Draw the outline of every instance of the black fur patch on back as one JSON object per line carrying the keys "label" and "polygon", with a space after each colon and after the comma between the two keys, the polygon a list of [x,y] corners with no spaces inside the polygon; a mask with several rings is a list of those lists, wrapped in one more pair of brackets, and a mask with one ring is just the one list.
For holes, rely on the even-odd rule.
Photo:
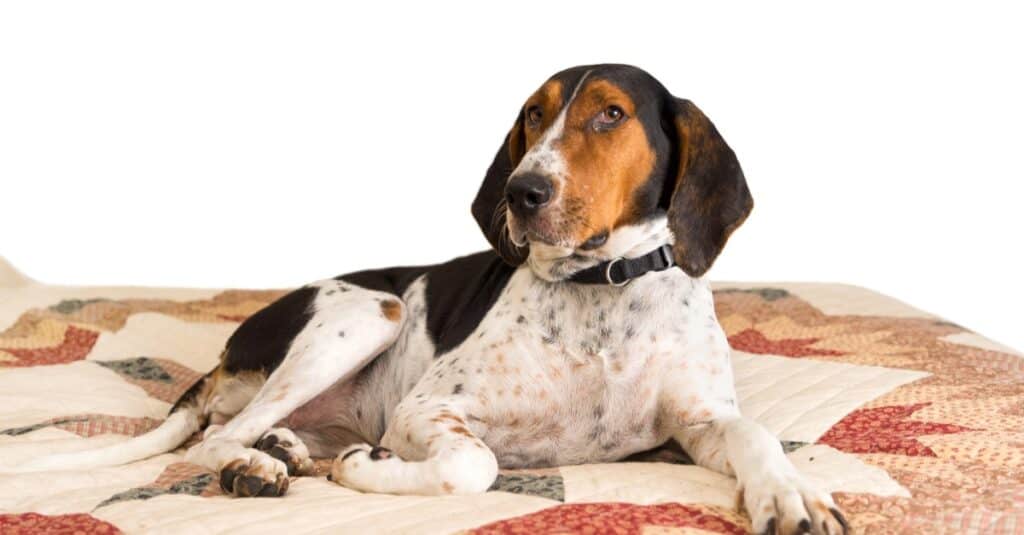
{"label": "black fur patch on back", "polygon": [[458,258],[433,268],[428,272],[426,296],[427,308],[427,328],[436,346],[436,355],[440,356],[459,345],[474,331],[498,298],[517,268],[508,265],[492,250]]}
{"label": "black fur patch on back", "polygon": [[[473,332],[493,305],[516,269],[506,264],[492,250],[458,258],[442,264],[413,267],[400,267],[362,271],[339,276],[334,278],[371,290],[387,292],[401,298],[410,285],[420,276],[427,274],[426,303],[426,321],[428,333],[435,345],[437,357],[444,354],[460,344]],[[269,375],[280,365],[295,338],[313,317],[312,305],[319,291],[318,287],[302,287],[284,296],[252,315],[242,323],[227,341],[225,357],[221,365],[228,374],[245,371],[257,371]],[[193,400],[210,376],[208,374],[182,395],[172,409],[172,413]]]}
{"label": "black fur patch on back", "polygon": [[366,289],[390,293],[401,298],[405,291],[416,279],[435,266],[415,266],[413,267],[397,267],[367,270],[341,275],[334,278],[338,280],[342,280]]}
{"label": "black fur patch on back", "polygon": [[233,373],[244,371],[262,371],[268,375],[278,366],[285,356],[293,340],[306,325],[312,316],[312,305],[319,290],[317,287],[302,287],[284,296],[246,319],[231,336],[227,343],[227,352],[223,365],[226,372]]}
{"label": "black fur patch on back", "polygon": [[427,266],[390,268],[364,271],[343,275],[336,278],[372,290],[388,292],[400,297],[417,278],[425,274],[427,278],[426,297],[427,330],[436,347],[436,355],[440,356],[457,346],[470,335],[493,305],[516,269],[503,262],[494,251],[490,250],[454,259],[445,263]]}

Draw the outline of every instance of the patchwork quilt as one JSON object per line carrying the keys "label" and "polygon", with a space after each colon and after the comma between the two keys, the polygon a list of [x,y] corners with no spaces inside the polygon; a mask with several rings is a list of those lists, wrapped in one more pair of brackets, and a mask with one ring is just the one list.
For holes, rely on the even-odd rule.
{"label": "patchwork quilt", "polygon": [[[213,366],[225,341],[240,321],[281,295],[283,291],[60,287],[34,283],[0,261],[0,533],[442,533],[638,533],[649,534],[748,533],[749,523],[737,506],[735,482],[665,451],[626,462],[502,472],[489,493],[468,497],[426,497],[361,494],[314,477],[294,478],[285,498],[230,499],[222,495],[213,472],[185,462],[180,450],[124,466],[78,471],[25,474],[4,473],[3,468],[43,453],[83,449],[122,441],[158,426],[176,397]],[[967,330],[872,291],[845,285],[800,283],[744,284],[716,284],[716,310],[735,351],[733,361],[742,410],[777,434],[793,462],[817,484],[833,492],[857,533],[1024,533],[1024,356]]]}

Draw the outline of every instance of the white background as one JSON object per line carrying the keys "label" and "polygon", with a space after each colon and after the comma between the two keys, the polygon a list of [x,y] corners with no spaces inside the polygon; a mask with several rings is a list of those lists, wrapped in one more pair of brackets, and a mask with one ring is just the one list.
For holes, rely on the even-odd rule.
{"label": "white background", "polygon": [[435,2],[358,4],[345,2],[131,2],[4,2],[0,11],[0,253],[33,278],[53,283],[282,287],[365,267],[438,261],[484,248],[468,207],[487,165],[524,99],[553,72],[575,64],[624,61],[647,68],[677,95],[692,99],[713,119],[740,157],[758,205],[710,274],[715,280],[841,280],[889,293],[1009,344],[1024,349],[1022,261],[1020,252],[1023,106],[1021,14],[976,1],[957,6],[851,3],[845,8],[771,3],[519,2],[500,10],[487,1],[446,7]]}

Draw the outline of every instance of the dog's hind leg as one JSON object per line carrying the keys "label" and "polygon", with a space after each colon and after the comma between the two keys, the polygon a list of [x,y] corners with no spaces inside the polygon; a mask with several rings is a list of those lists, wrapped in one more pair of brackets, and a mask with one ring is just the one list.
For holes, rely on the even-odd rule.
{"label": "dog's hind leg", "polygon": [[288,346],[283,358],[248,404],[224,425],[208,431],[203,441],[189,449],[185,457],[190,461],[221,472],[221,482],[225,490],[239,496],[279,496],[287,489],[287,464],[267,453],[251,446],[278,422],[337,382],[348,380],[395,341],[405,320],[404,305],[391,294],[368,290],[342,281],[330,280],[313,285],[317,290],[306,314],[295,320],[305,322]]}
{"label": "dog's hind leg", "polygon": [[[364,444],[350,446],[335,459],[331,471],[332,480],[347,487],[368,492],[381,493],[431,495],[483,493],[493,484],[498,472],[498,464],[494,454],[468,427],[463,413],[456,404],[441,400],[429,400],[424,397],[404,400],[399,406],[390,426],[381,441],[382,447],[374,447]],[[395,448],[395,453],[386,447]]]}

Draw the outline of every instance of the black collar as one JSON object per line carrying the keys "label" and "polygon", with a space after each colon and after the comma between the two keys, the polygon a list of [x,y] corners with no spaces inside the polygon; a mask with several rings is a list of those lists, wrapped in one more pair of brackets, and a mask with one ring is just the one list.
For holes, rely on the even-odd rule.
{"label": "black collar", "polygon": [[577,272],[568,278],[569,281],[586,284],[606,284],[614,286],[623,286],[632,280],[652,271],[661,271],[670,268],[674,265],[671,245],[666,244],[644,255],[634,258],[625,258],[621,257],[601,263],[581,271]]}

